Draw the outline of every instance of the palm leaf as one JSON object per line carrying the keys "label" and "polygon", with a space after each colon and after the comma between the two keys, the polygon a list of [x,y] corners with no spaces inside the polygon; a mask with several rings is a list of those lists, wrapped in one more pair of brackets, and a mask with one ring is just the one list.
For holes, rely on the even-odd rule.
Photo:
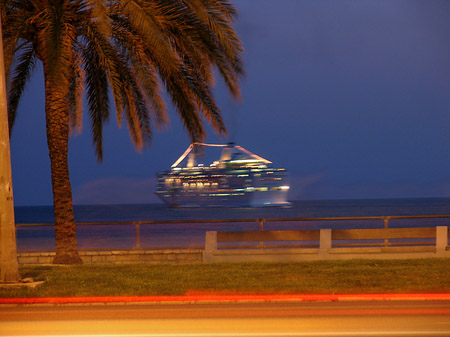
{"label": "palm leaf", "polygon": [[85,77],[87,94],[87,98],[91,123],[91,128],[95,150],[98,160],[102,162],[103,156],[103,122],[107,121],[109,116],[109,108],[108,81],[104,65],[94,45],[88,42],[83,54],[85,67]]}
{"label": "palm leaf", "polygon": [[15,68],[14,75],[11,82],[8,95],[8,116],[10,134],[16,117],[17,107],[26,85],[28,81],[31,76],[32,72],[35,67],[35,53],[32,44],[28,43],[27,45],[22,47],[21,53],[17,58],[17,64]]}
{"label": "palm leaf", "polygon": [[84,85],[84,77],[85,79],[83,68],[82,66],[83,62],[80,56],[81,50],[80,46],[76,46],[73,48],[77,51],[73,53],[73,60],[71,65],[70,76],[70,83],[68,100],[69,110],[69,123],[71,135],[76,129],[77,133],[81,133],[82,129],[82,101],[85,88]]}

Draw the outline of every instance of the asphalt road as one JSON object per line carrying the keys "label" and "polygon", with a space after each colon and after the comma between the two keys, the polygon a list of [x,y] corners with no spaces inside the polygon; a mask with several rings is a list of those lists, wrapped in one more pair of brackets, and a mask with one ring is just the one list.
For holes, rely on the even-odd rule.
{"label": "asphalt road", "polygon": [[450,336],[450,301],[383,301],[379,302],[305,302],[283,303],[185,304],[127,304],[63,305],[0,306],[0,336],[81,336],[116,337],[120,336],[137,337],[207,337],[276,337],[313,336],[317,337],[356,336]]}

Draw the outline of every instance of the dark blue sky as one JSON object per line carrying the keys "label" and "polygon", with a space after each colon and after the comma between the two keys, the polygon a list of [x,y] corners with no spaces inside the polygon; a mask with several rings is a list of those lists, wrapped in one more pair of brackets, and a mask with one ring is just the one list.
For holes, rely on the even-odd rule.
{"label": "dark blue sky", "polygon": [[[234,0],[240,14],[236,27],[244,44],[247,76],[242,83],[243,101],[237,105],[230,97],[219,80],[216,93],[232,140],[289,171],[291,187],[289,199],[391,198],[396,197],[450,197],[450,0]],[[104,163],[98,164],[93,150],[87,115],[82,133],[71,138],[69,156],[74,202],[78,204],[159,202],[154,195],[156,172],[167,169],[189,145],[189,140],[176,115],[171,112],[171,125],[165,130],[155,131],[152,148],[139,154],[133,149],[126,128],[118,129],[113,118],[105,129]],[[48,205],[52,203],[49,161],[46,143],[42,74],[37,70],[21,104],[11,143],[15,205]],[[221,139],[211,132],[207,140],[213,143],[230,141]]]}

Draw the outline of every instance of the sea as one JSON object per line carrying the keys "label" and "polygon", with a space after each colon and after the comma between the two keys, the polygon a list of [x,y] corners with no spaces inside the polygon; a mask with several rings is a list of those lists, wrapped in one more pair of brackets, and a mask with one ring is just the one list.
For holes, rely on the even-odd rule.
{"label": "sea", "polygon": [[[260,230],[260,223],[255,219],[267,219],[263,224],[263,230],[301,230],[327,228],[383,228],[385,224],[383,219],[365,220],[342,219],[336,220],[314,220],[318,218],[331,218],[442,215],[450,215],[450,198],[400,198],[396,199],[319,200],[304,200],[292,201],[290,206],[282,207],[238,208],[170,208],[163,204],[83,205],[74,205],[74,211],[77,225],[77,233],[79,249],[131,249],[137,247],[154,249],[183,248],[204,248],[205,231],[229,231]],[[53,206],[16,206],[15,211],[15,220],[17,225],[17,251],[49,250],[54,249]],[[450,226],[450,217],[425,219],[389,219],[388,227],[421,227]],[[163,223],[151,224],[140,224],[138,230],[138,244],[135,223],[140,221],[158,221]],[[309,219],[301,221],[275,221],[279,219],[297,219],[295,218]],[[19,226],[22,224],[47,224],[40,226]],[[187,220],[191,221],[202,220],[202,223],[182,223]],[[248,220],[245,222],[235,222],[231,220]],[[83,225],[83,223],[95,223],[95,225]],[[213,220],[222,220],[219,224]]]}

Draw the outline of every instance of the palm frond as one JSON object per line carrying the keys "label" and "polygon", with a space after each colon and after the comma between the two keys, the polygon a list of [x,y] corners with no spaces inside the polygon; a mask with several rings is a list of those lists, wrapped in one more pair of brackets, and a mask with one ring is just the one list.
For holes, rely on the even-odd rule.
{"label": "palm frond", "polygon": [[109,38],[112,33],[110,21],[109,16],[109,10],[106,1],[102,0],[86,0],[92,10],[91,16],[96,19],[96,23],[104,37]]}
{"label": "palm frond", "polygon": [[129,90],[131,90],[129,97],[130,99],[128,108],[125,112],[125,116],[127,120],[128,129],[131,135],[133,143],[138,150],[142,150],[145,143],[150,144],[151,137],[152,135],[150,125],[150,121],[147,108],[145,102],[138,85],[132,75],[129,79],[129,83],[130,85]]}
{"label": "palm frond", "polygon": [[124,93],[123,69],[122,71],[123,63],[117,51],[106,38],[102,35],[97,26],[94,22],[88,20],[85,24],[82,34],[83,34],[84,44],[88,44],[93,51],[97,54],[98,60],[103,66],[108,75],[109,85],[111,88],[117,113],[117,121],[120,127],[121,123],[121,113],[124,108],[124,97],[126,96]]}
{"label": "palm frond", "polygon": [[8,94],[8,118],[10,134],[13,127],[16,115],[18,104],[23,93],[26,85],[35,67],[35,53],[32,44],[28,43],[27,45],[22,47],[18,57],[17,55],[17,64],[15,68],[14,75],[11,82]]}
{"label": "palm frond", "polygon": [[83,96],[85,88],[84,85],[84,72],[82,66],[83,62],[80,56],[81,52],[81,47],[74,46],[75,51],[73,54],[73,60],[71,66],[70,74],[69,93],[68,97],[69,115],[69,125],[71,135],[75,130],[77,133],[81,133],[82,129]]}
{"label": "palm frond", "polygon": [[226,129],[218,107],[216,104],[214,97],[208,82],[202,78],[199,71],[196,71],[196,65],[186,60],[186,62],[189,66],[183,68],[182,72],[185,78],[188,83],[188,87],[196,101],[199,109],[202,113],[213,126],[219,134],[226,133]]}
{"label": "palm frond", "polygon": [[229,59],[234,60],[238,59],[237,55],[243,52],[242,47],[235,31],[231,25],[233,22],[233,17],[228,12],[224,10],[223,6],[218,6],[216,1],[191,0],[186,2],[186,3],[195,15],[196,19],[207,28],[203,31],[208,33],[210,37],[216,40],[215,42],[221,46],[221,50],[226,54]]}
{"label": "palm frond", "polygon": [[[95,150],[100,162],[103,155],[102,125],[110,118],[109,88],[111,88],[118,124],[125,118],[132,141],[138,149],[151,142],[151,129],[153,121],[159,126],[168,123],[167,110],[163,97],[163,89],[167,92],[192,141],[200,141],[206,136],[203,124],[207,120],[218,133],[225,133],[226,129],[213,92],[215,68],[223,79],[233,97],[240,98],[239,81],[244,74],[242,58],[243,49],[234,27],[237,12],[228,0],[110,0],[48,1],[32,0],[1,0],[3,17],[7,16],[8,24],[5,28],[5,52],[8,68],[25,67],[25,63],[12,64],[15,55],[26,55],[23,51],[29,42],[34,47],[34,58],[43,61],[46,80],[51,80],[54,86],[65,89],[59,92],[67,95],[70,130],[80,129],[82,124],[82,95],[85,90]],[[18,81],[16,86],[18,102],[20,86]]]}
{"label": "palm frond", "polygon": [[188,133],[189,133],[192,142],[197,142],[202,141],[205,137],[205,132],[196,108],[195,101],[193,101],[192,97],[183,84],[183,79],[172,76],[165,79],[166,88],[171,97],[172,101],[178,112]]}
{"label": "palm frond", "polygon": [[93,142],[98,160],[100,163],[103,158],[103,123],[109,119],[109,108],[108,81],[104,65],[94,45],[88,42],[84,50],[83,57],[85,68],[85,77],[87,94],[87,98],[91,123],[91,129],[93,137]]}
{"label": "palm frond", "polygon": [[21,50],[21,47],[26,45],[31,41],[27,40],[22,41],[21,37],[26,29],[27,25],[26,24],[28,17],[20,10],[18,10],[10,5],[6,8],[7,4],[12,2],[3,0],[2,8],[1,12],[2,16],[3,48],[6,78],[9,79],[9,72],[12,67],[14,57],[17,51]]}
{"label": "palm frond", "polygon": [[[233,13],[235,13],[231,4],[225,5],[226,3],[222,1],[210,0],[191,0],[187,2],[195,17],[199,22],[197,26],[202,25],[203,27],[198,34],[189,33],[200,38],[198,47],[202,48],[202,52],[209,55],[210,59],[215,63],[220,63],[222,68],[226,67],[238,76],[243,76],[244,74],[242,55],[244,51],[236,32],[233,27],[234,19]],[[236,93],[235,86],[231,86],[230,90],[233,95]]]}
{"label": "palm frond", "polygon": [[152,108],[151,110],[156,117],[157,125],[162,125],[167,122],[166,107],[163,99],[161,95],[161,86],[154,69],[157,68],[148,55],[151,51],[147,50],[147,47],[144,41],[135,33],[129,30],[126,22],[122,20],[115,20],[114,30],[114,38],[118,46],[118,51],[120,52],[122,59],[128,59],[134,70],[136,77],[140,84],[140,87],[143,92],[146,99]]}
{"label": "palm frond", "polygon": [[154,64],[158,67],[158,71],[169,74],[177,70],[179,62],[178,56],[174,54],[168,40],[165,35],[163,23],[158,18],[162,17],[158,7],[153,6],[149,6],[150,2],[140,1],[133,1],[121,0],[121,6],[120,10],[122,14],[121,17],[125,20],[129,30],[133,32],[142,40],[151,52],[147,56],[151,58]]}

